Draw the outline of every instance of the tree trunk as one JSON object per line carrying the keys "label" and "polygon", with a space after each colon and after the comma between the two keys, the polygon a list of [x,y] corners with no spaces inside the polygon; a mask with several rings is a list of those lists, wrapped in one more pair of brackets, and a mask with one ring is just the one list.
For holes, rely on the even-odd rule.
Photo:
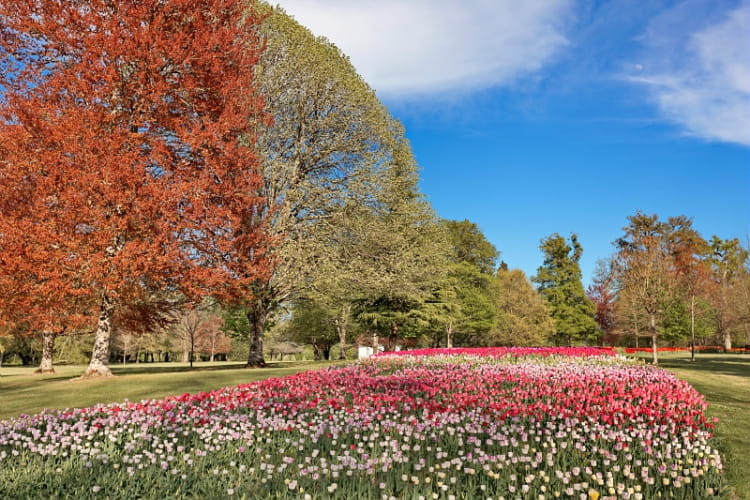
{"label": "tree trunk", "polygon": [[255,301],[248,310],[247,315],[248,321],[251,329],[249,339],[250,344],[249,349],[248,359],[246,367],[265,367],[266,363],[264,359],[263,348],[263,343],[264,329],[267,311],[261,301]]}
{"label": "tree trunk", "polygon": [[34,372],[38,374],[48,374],[55,373],[53,366],[53,358],[55,338],[56,336],[55,332],[46,329],[43,333],[43,345],[41,361],[39,368]]}
{"label": "tree trunk", "polygon": [[635,349],[639,348],[639,338],[640,334],[639,331],[637,317],[634,322],[634,327]]}
{"label": "tree trunk", "polygon": [[189,358],[189,362],[190,368],[193,368],[194,356],[194,347],[195,349],[194,340],[194,335],[195,334],[191,335],[191,339]]}
{"label": "tree trunk", "polygon": [[91,360],[82,378],[106,377],[113,376],[109,367],[110,341],[112,330],[112,317],[114,309],[114,305],[111,299],[105,294],[102,299],[100,311]]}
{"label": "tree trunk", "polygon": [[373,333],[372,341],[373,355],[377,354],[379,351],[378,337],[377,333]]}
{"label": "tree trunk", "polygon": [[651,313],[650,318],[650,329],[652,345],[653,364],[656,365],[658,364],[657,343],[657,335],[656,328],[655,315]]}
{"label": "tree trunk", "polygon": [[346,360],[346,352],[347,346],[346,342],[347,326],[349,317],[351,313],[351,304],[344,304],[341,309],[339,318],[336,321],[336,328],[340,344],[339,360]]}
{"label": "tree trunk", "polygon": [[446,347],[448,348],[452,348],[453,346],[453,340],[452,336],[453,332],[452,327],[452,322],[451,320],[446,327]]}
{"label": "tree trunk", "polygon": [[695,296],[691,294],[691,361],[695,361]]}
{"label": "tree trunk", "polygon": [[728,351],[732,349],[732,338],[731,331],[728,330],[730,329],[726,329],[723,334],[723,338],[724,350]]}
{"label": "tree trunk", "polygon": [[347,358],[346,353],[347,346],[346,341],[346,328],[340,328],[337,324],[337,331],[338,333],[340,346],[339,347],[339,353],[338,360],[344,360]]}
{"label": "tree trunk", "polygon": [[190,354],[189,350],[184,350],[183,349],[182,354],[181,362],[185,363],[189,362],[189,354]]}
{"label": "tree trunk", "polygon": [[388,343],[386,347],[388,351],[394,351],[394,346],[397,341],[400,328],[398,324],[392,322],[390,334],[388,338]]}

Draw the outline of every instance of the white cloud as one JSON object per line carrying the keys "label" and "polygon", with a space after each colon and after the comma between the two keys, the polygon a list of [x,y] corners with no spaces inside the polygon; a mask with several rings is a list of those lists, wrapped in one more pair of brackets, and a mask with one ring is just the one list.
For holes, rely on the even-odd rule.
{"label": "white cloud", "polygon": [[563,31],[567,18],[572,12],[572,0],[546,0],[530,2],[513,0],[281,0],[281,6],[317,35],[326,36],[347,54],[363,77],[382,95],[410,96],[448,91],[465,91],[510,84],[520,77],[537,71],[567,44]]}
{"label": "white cloud", "polygon": [[672,68],[663,72],[644,72],[633,80],[648,85],[660,110],[665,117],[683,127],[687,134],[705,139],[750,146],[750,4],[744,2],[740,7],[732,11],[722,20],[696,31],[688,38],[683,51],[677,62],[672,61]]}

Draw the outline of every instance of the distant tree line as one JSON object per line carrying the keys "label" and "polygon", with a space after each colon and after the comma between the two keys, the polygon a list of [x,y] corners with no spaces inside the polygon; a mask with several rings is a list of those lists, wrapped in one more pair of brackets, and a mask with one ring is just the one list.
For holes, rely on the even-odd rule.
{"label": "distant tree line", "polygon": [[605,342],[615,344],[624,342],[637,346],[650,345],[653,349],[653,358],[656,363],[658,343],[688,345],[719,345],[728,350],[737,345],[745,347],[750,344],[750,271],[749,252],[739,239],[723,239],[715,235],[708,241],[693,227],[692,219],[682,215],[660,220],[658,216],[639,213],[629,217],[622,236],[615,241],[615,252],[609,259],[600,261],[588,291],[589,298],[596,304],[596,319]]}

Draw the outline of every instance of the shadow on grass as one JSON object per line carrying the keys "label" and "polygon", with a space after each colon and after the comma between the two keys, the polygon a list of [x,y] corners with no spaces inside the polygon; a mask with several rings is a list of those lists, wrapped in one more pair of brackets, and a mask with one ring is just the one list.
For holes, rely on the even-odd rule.
{"label": "shadow on grass", "polygon": [[160,374],[190,372],[199,372],[240,369],[245,367],[243,363],[230,363],[219,365],[202,366],[198,365],[192,367],[179,364],[179,365],[168,363],[138,363],[140,364],[122,365],[110,365],[110,369],[114,375],[149,374]]}
{"label": "shadow on grass", "polygon": [[[269,362],[264,368],[248,368],[245,363],[229,362],[222,364],[214,364],[206,366],[197,365],[192,368],[181,363],[143,363],[127,365],[111,364],[110,369],[115,377],[135,375],[161,375],[194,373],[207,375],[213,373],[233,371],[255,373],[271,372],[289,370],[293,371],[300,367],[308,367],[313,370],[341,363],[333,361],[307,361],[297,361]],[[35,384],[45,385],[67,381],[86,381],[80,378],[86,367],[82,365],[79,370],[40,375],[31,372],[24,374],[16,374],[2,377],[0,381],[0,392],[19,387],[26,387],[31,380]]]}
{"label": "shadow on grass", "polygon": [[258,370],[262,371],[269,370],[301,367],[299,366],[322,367],[327,366],[334,363],[332,362],[300,361],[289,361],[287,362],[268,362],[264,368],[251,367],[247,367],[245,363],[241,363],[229,362],[225,364],[217,364],[206,366],[197,365],[192,368],[181,364],[177,365],[173,365],[168,363],[161,364],[153,363],[155,364],[147,363],[128,365],[109,365],[114,375],[158,374],[197,372],[195,373],[232,370],[246,370],[251,371]]}
{"label": "shadow on grass", "polygon": [[[670,369],[682,369],[715,374],[720,374],[750,378],[750,355],[742,353],[734,354],[696,354],[695,361],[691,361],[689,353],[685,354],[681,353],[680,357],[664,356],[660,357],[659,362],[659,367]],[[647,363],[650,363],[650,358],[643,357]]]}

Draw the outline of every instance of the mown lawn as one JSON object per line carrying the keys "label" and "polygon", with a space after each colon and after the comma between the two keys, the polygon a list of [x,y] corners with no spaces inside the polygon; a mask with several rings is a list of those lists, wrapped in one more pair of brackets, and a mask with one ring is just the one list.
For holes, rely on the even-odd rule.
{"label": "mown lawn", "polygon": [[695,363],[690,361],[690,352],[686,353],[660,353],[660,366],[671,371],[688,382],[706,397],[709,404],[708,415],[720,419],[716,431],[718,446],[723,455],[728,481],[735,490],[735,498],[750,500],[750,354],[697,354]]}
{"label": "mown lawn", "polygon": [[115,377],[105,379],[75,380],[85,371],[85,366],[60,366],[55,368],[57,373],[43,376],[33,374],[34,368],[24,367],[0,367],[0,419],[7,419],[23,413],[30,414],[36,413],[45,408],[61,409],[92,406],[98,403],[111,403],[125,400],[136,401],[186,393],[196,393],[250,382],[272,377],[284,376],[306,370],[322,368],[333,364],[329,362],[275,362],[262,369],[245,369],[241,363],[207,363],[200,362],[191,370],[186,363],[168,363],[117,365],[111,365]]}

